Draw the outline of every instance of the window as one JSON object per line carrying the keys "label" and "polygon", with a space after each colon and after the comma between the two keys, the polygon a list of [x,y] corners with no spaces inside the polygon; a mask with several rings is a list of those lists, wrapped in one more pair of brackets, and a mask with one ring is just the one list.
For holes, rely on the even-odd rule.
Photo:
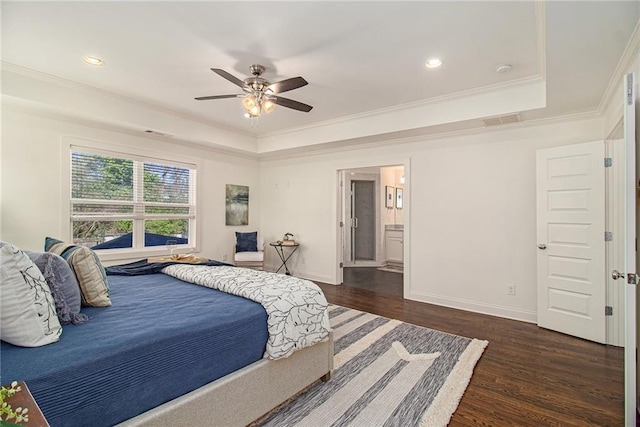
{"label": "window", "polygon": [[196,207],[195,192],[196,166],[175,162],[76,147],[71,148],[71,218],[73,242],[98,250],[117,249],[138,250],[155,246],[184,245],[188,247],[195,247]]}

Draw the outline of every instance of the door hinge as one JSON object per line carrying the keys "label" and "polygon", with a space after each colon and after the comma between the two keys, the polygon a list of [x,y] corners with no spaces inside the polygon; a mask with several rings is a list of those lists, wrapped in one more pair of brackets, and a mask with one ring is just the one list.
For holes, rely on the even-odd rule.
{"label": "door hinge", "polygon": [[605,316],[612,316],[613,314],[613,307],[611,306],[605,306]]}
{"label": "door hinge", "polygon": [[340,262],[339,265],[340,268],[343,268],[344,267],[343,262]]}
{"label": "door hinge", "polygon": [[604,166],[605,168],[612,167],[612,158],[610,157],[605,157],[604,160]]}
{"label": "door hinge", "polygon": [[638,275],[635,273],[628,273],[627,276],[627,282],[628,284],[637,285],[638,283]]}
{"label": "door hinge", "polygon": [[613,241],[613,233],[611,232],[605,231],[604,234],[604,238],[605,242],[612,241]]}
{"label": "door hinge", "polygon": [[627,77],[627,105],[631,106],[632,104],[633,106],[633,74],[628,72]]}
{"label": "door hinge", "polygon": [[344,227],[344,222],[342,221],[339,222],[339,227],[342,227],[340,228]]}

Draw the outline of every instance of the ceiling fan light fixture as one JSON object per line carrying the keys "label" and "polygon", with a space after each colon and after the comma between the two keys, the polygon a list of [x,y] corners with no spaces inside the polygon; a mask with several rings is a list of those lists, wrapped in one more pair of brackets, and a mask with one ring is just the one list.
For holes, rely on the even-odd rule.
{"label": "ceiling fan light fixture", "polygon": [[268,99],[267,99],[262,102],[262,110],[266,113],[268,114],[272,112],[275,108],[275,103]]}
{"label": "ceiling fan light fixture", "polygon": [[256,116],[256,117],[260,115],[261,111],[260,105],[257,104],[255,105],[249,109],[248,110],[249,114],[252,116]]}
{"label": "ceiling fan light fixture", "polygon": [[261,109],[261,103],[257,97],[253,95],[249,95],[242,99],[242,104],[245,109],[250,116],[254,116],[256,117],[260,115]]}
{"label": "ceiling fan light fixture", "polygon": [[250,110],[257,105],[257,101],[256,97],[252,95],[249,95],[244,98],[243,97],[242,103],[243,107],[248,111]]}

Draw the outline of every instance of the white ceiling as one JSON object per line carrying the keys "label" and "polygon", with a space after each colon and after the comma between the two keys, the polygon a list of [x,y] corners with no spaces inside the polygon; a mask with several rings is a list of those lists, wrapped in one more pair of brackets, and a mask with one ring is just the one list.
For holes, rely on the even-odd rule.
{"label": "white ceiling", "polygon": [[[2,62],[114,92],[257,137],[293,129],[334,122],[343,117],[362,117],[370,113],[444,99],[484,88],[537,79],[546,80],[546,108],[520,113],[524,120],[596,111],[640,16],[640,1],[547,2],[541,3],[523,1],[331,2],[14,2],[2,1]],[[234,85],[208,70],[219,67],[243,79],[249,75],[248,66],[256,62],[268,68],[263,76],[271,82],[302,75],[310,85],[284,94],[288,97],[314,106],[310,114],[279,107],[271,114],[260,118],[259,127],[251,128],[238,99],[195,101],[196,96],[240,93]],[[103,58],[105,67],[91,67],[80,59],[87,54]],[[424,67],[425,60],[436,55],[445,63],[440,69],[429,70]],[[512,64],[512,72],[501,74],[494,72],[497,64]]]}

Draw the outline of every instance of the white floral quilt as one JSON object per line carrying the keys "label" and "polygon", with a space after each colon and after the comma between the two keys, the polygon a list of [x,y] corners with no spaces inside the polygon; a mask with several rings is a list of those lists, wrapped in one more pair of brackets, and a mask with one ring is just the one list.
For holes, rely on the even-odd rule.
{"label": "white floral quilt", "polygon": [[267,272],[234,267],[182,265],[176,264],[164,268],[162,272],[184,281],[208,287],[246,298],[262,304],[268,314],[268,330],[269,336],[266,348],[266,355],[272,359],[286,358],[298,349],[310,346],[327,338],[330,329],[326,299],[320,288],[316,284],[304,279]]}

